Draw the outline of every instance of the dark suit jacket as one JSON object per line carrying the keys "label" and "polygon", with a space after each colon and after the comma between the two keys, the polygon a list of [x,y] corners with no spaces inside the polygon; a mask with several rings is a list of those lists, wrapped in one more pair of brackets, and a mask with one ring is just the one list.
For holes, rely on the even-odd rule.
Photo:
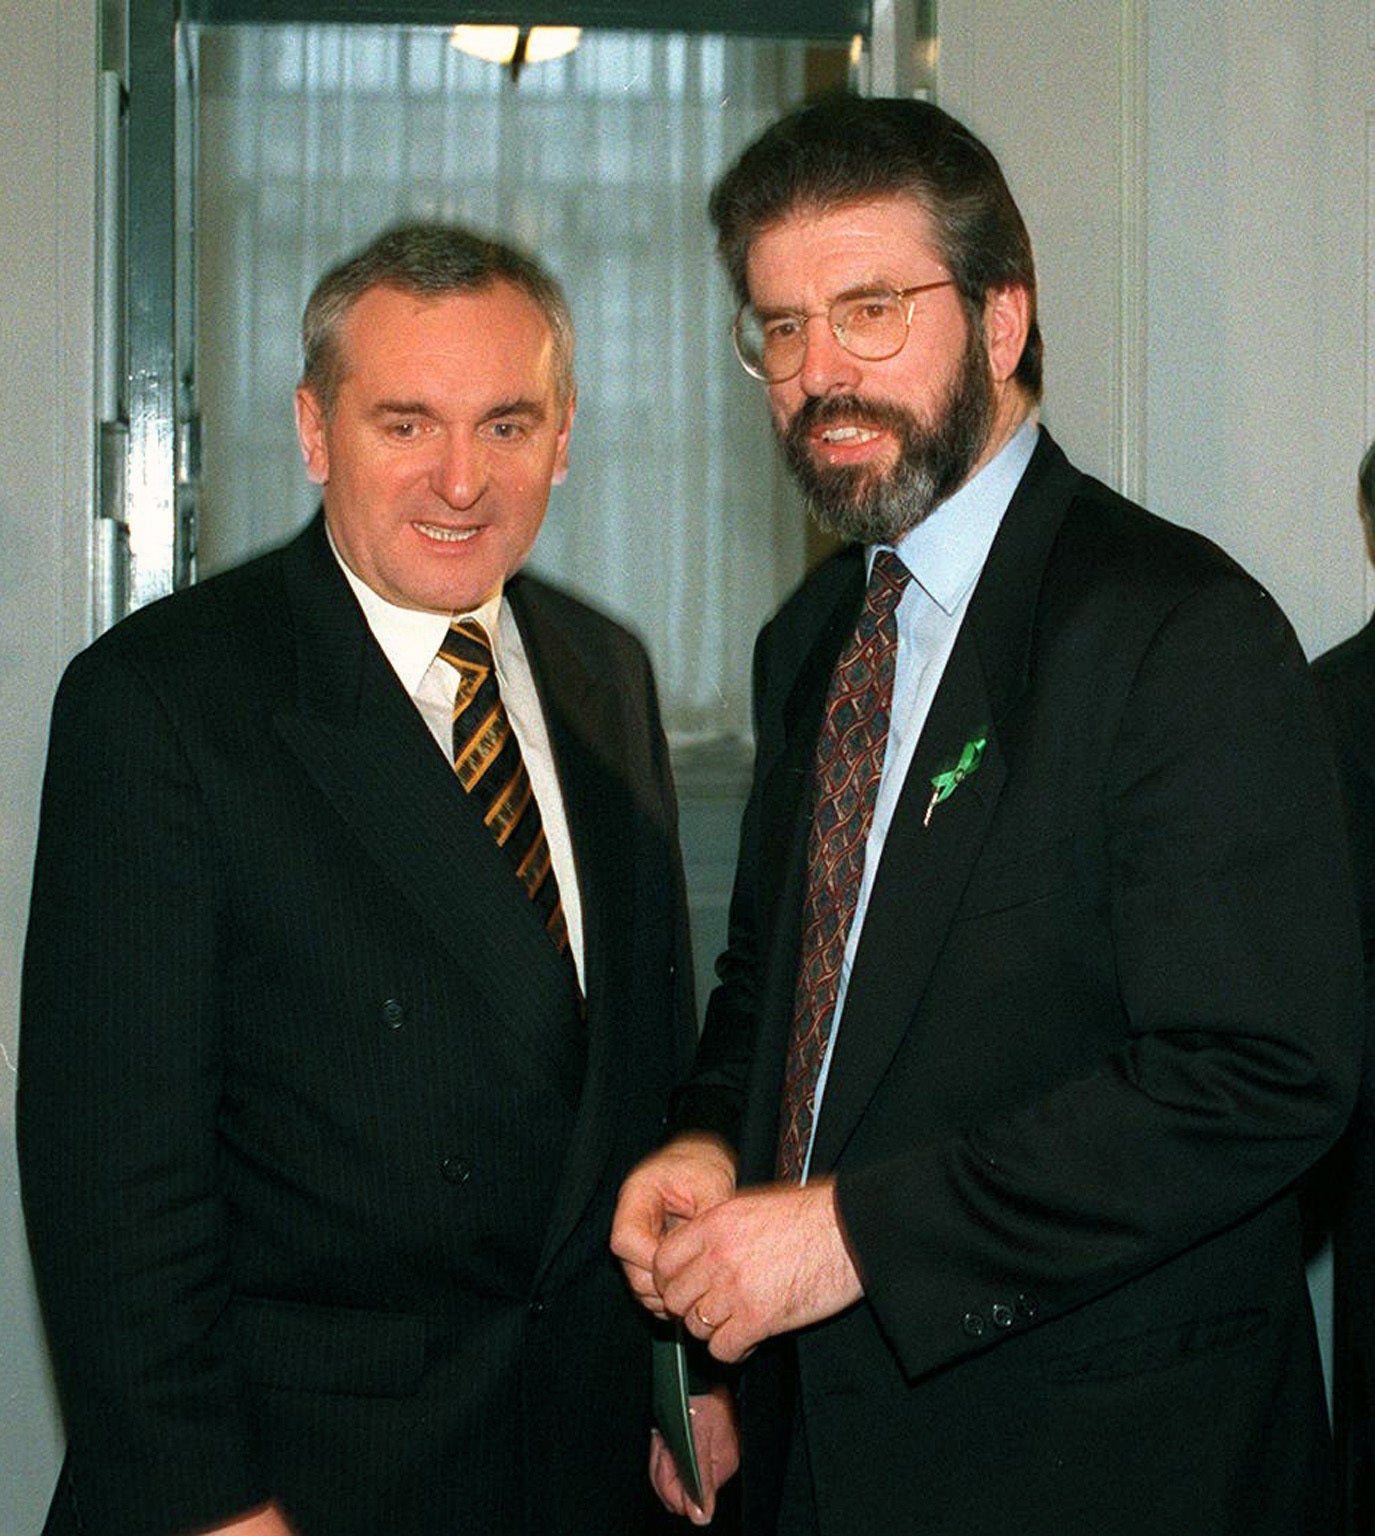
{"label": "dark suit jacket", "polygon": [[275,1495],[304,1535],[635,1531],[645,1497],[647,1333],[606,1250],[617,1184],[659,1134],[670,1089],[691,1047],[691,998],[675,804],[648,661],[637,641],[582,605],[527,577],[507,588],[543,701],[567,810],[585,918],[586,1024],[566,967],[368,630],[317,523],[284,549],[130,617],[71,664],[55,708],[25,966],[19,1104],[21,1167],[31,1246],[69,1432],[68,1463],[49,1528],[128,1536],[190,1530]]}
{"label": "dark suit jacket", "polygon": [[[949,1536],[1327,1532],[1331,1454],[1292,1183],[1339,1133],[1355,1091],[1360,984],[1355,923],[1334,781],[1301,650],[1267,595],[1207,542],[1156,520],[1077,472],[1044,434],[995,541],[914,756],[868,907],[817,1131],[812,1173],[837,1175],[837,1202],[867,1294],[855,1308],[754,1355],[741,1383],[747,1530],[770,1529],[793,1383],[810,1453],[820,1531]],[[792,1008],[814,751],[829,673],[862,599],[863,559],[852,550],[822,568],[764,629],[756,655],[758,755],[725,954],[698,1062],[674,1123],[718,1129],[739,1146],[743,1182],[771,1177],[784,1050]],[[982,765],[925,819],[933,783],[975,738],[988,738]]]}
{"label": "dark suit jacket", "polygon": [[1375,819],[1375,622],[1314,663],[1313,675],[1332,729],[1347,812],[1364,943],[1367,1007],[1366,1056],[1356,1114],[1336,1153],[1319,1171],[1316,1194],[1332,1223],[1334,1274],[1333,1404],[1343,1536],[1370,1536],[1375,1530],[1375,1047]]}

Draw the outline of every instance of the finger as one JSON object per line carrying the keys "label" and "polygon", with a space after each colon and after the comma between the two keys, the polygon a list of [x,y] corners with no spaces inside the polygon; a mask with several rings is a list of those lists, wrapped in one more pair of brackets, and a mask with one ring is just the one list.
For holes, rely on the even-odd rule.
{"label": "finger", "polygon": [[733,1364],[747,1358],[767,1334],[732,1316],[724,1318],[708,1335],[702,1335],[712,1356],[723,1363]]}
{"label": "finger", "polygon": [[703,1217],[670,1223],[656,1246],[652,1261],[656,1274],[662,1267],[675,1274],[699,1257],[704,1247]]}
{"label": "finger", "polygon": [[700,1299],[690,1306],[682,1316],[683,1326],[698,1340],[709,1343],[715,1331],[720,1325]]}
{"label": "finger", "polygon": [[687,1515],[693,1507],[688,1499],[675,1463],[658,1429],[651,1431],[651,1447],[649,1472],[651,1484],[661,1502],[671,1513],[682,1516]]}
{"label": "finger", "polygon": [[[730,1287],[708,1262],[698,1259],[671,1278],[655,1268],[654,1280],[657,1290],[669,1312],[687,1319],[695,1305],[700,1303],[702,1315],[718,1325],[733,1309],[729,1302]],[[714,1306],[709,1306],[705,1300],[709,1295]]]}
{"label": "finger", "polygon": [[628,1187],[623,1191],[613,1222],[610,1243],[613,1254],[625,1264],[632,1264],[647,1270],[651,1268],[663,1228],[665,1216],[663,1203],[656,1194],[639,1195]]}
{"label": "finger", "polygon": [[663,1304],[656,1287],[651,1270],[623,1263],[622,1268],[629,1287],[635,1297],[645,1305],[663,1310]]}
{"label": "finger", "polygon": [[[685,1311],[697,1297],[710,1287],[713,1276],[713,1266],[701,1250],[700,1243],[694,1240],[680,1243],[678,1233],[674,1233],[660,1244],[652,1266],[654,1285],[671,1311]],[[686,1233],[690,1228],[680,1229]]]}

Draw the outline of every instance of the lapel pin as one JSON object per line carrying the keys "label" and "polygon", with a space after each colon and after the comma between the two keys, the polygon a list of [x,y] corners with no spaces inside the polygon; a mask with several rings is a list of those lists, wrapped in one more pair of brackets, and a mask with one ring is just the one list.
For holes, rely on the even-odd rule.
{"label": "lapel pin", "polygon": [[953,766],[934,775],[931,780],[932,795],[927,807],[923,822],[923,827],[929,827],[935,808],[952,794],[959,785],[976,772],[982,762],[987,742],[987,737],[979,737],[966,742],[957,761]]}

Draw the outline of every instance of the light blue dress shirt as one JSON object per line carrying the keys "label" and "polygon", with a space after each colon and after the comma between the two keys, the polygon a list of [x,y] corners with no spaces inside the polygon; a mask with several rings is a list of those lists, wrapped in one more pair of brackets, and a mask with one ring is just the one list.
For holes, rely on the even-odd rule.
{"label": "light blue dress shirt", "polygon": [[[989,463],[899,541],[894,549],[912,575],[897,611],[898,643],[889,733],[873,818],[866,843],[861,885],[843,956],[833,1022],[818,1081],[812,1135],[814,1141],[854,959],[869,899],[888,831],[919,738],[987,556],[1007,508],[1029,462],[1039,434],[1035,418],[1030,416]],[[802,1177],[805,1182],[810,1165],[812,1145],[809,1141]],[[871,569],[876,545],[868,550],[867,565]]]}

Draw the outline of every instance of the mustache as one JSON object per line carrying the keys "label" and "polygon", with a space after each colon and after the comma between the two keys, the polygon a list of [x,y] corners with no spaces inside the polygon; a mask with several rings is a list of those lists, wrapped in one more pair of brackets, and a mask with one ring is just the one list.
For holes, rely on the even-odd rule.
{"label": "mustache", "polygon": [[915,423],[913,415],[903,407],[887,402],[870,401],[858,395],[810,396],[794,415],[786,430],[786,439],[790,446],[800,449],[813,431],[833,425],[846,424],[861,420],[870,425],[891,431],[903,437]]}

